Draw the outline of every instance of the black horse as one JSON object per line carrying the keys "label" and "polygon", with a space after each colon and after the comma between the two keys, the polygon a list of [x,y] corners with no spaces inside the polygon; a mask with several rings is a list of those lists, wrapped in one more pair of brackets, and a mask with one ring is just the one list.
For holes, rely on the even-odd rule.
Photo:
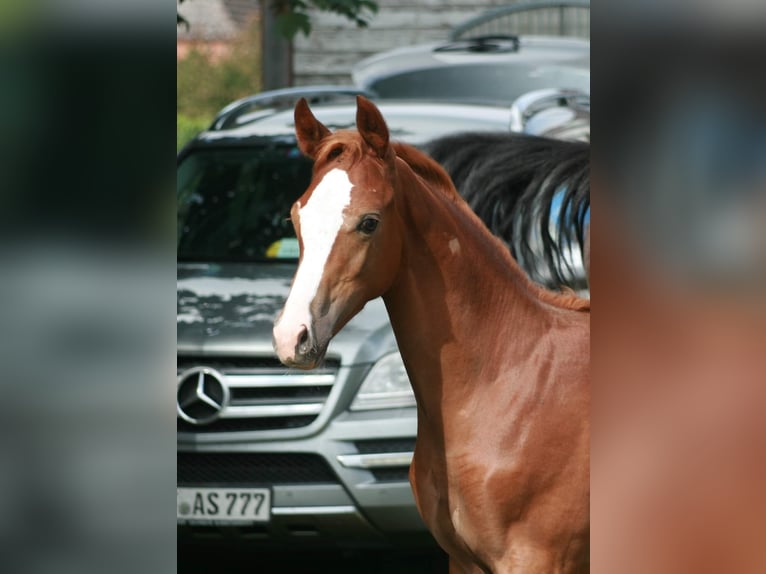
{"label": "black horse", "polygon": [[519,134],[497,133],[465,133],[433,140],[424,146],[425,151],[446,169],[460,193],[493,233],[505,241],[515,258],[534,280],[551,288],[566,286],[580,291],[587,288],[587,262],[582,260],[586,249],[590,211],[590,143],[567,141]]}

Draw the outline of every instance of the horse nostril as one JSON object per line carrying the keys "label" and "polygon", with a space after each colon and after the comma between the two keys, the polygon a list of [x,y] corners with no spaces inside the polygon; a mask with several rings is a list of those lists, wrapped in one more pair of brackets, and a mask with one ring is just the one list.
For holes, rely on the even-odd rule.
{"label": "horse nostril", "polygon": [[308,330],[306,326],[302,326],[302,329],[299,335],[298,342],[298,350],[302,353],[306,353],[309,348],[309,335]]}

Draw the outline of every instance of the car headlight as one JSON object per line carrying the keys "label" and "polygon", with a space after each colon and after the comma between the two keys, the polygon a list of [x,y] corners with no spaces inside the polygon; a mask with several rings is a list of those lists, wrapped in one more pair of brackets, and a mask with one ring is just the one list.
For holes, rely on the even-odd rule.
{"label": "car headlight", "polygon": [[411,407],[416,405],[414,394],[400,354],[396,352],[385,356],[376,362],[366,377],[350,407],[351,410],[363,410],[407,407]]}

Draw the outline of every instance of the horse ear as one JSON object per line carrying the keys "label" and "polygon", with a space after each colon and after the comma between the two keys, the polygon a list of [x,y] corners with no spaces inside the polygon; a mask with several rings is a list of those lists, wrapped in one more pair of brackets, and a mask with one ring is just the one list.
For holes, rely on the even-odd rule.
{"label": "horse ear", "polygon": [[320,122],[316,118],[311,111],[305,98],[301,98],[297,103],[294,112],[295,128],[298,145],[303,154],[312,159],[315,158],[317,148],[320,142],[331,133],[329,129]]}
{"label": "horse ear", "polygon": [[363,138],[373,149],[379,157],[384,158],[388,152],[389,146],[389,132],[386,123],[377,107],[370,101],[362,96],[356,95],[357,107],[356,122],[358,131]]}

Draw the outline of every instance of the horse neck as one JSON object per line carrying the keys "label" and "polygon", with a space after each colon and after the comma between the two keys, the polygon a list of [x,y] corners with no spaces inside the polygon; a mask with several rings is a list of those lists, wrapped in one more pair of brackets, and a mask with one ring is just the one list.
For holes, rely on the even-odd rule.
{"label": "horse neck", "polygon": [[[421,409],[429,398],[442,393],[429,393],[423,387],[430,384],[442,384],[448,376],[467,382],[476,380],[476,370],[486,372],[485,357],[493,357],[501,361],[513,361],[512,352],[525,353],[524,341],[536,340],[549,321],[551,313],[562,311],[544,300],[543,289],[532,283],[509,254],[508,249],[487,230],[454,190],[431,189],[420,177],[398,161],[397,208],[401,219],[403,242],[402,264],[395,282],[383,297]],[[472,376],[456,371],[455,366],[472,372]],[[522,331],[514,332],[515,326]]]}

